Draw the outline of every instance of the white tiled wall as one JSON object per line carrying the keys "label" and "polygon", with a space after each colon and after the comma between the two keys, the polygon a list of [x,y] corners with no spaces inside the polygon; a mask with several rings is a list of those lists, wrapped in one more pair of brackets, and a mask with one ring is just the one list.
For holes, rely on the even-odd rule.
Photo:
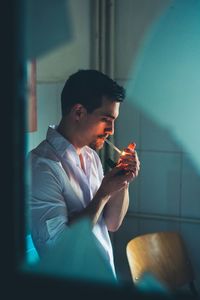
{"label": "white tiled wall", "polygon": [[[147,68],[140,63],[136,68],[136,61],[140,55],[141,49],[147,51],[148,40],[144,40],[144,36],[157,17],[167,8],[175,30],[174,43],[178,37],[181,27],[179,21],[183,22],[182,15],[188,13],[195,18],[196,11],[192,3],[185,0],[181,1],[169,1],[127,0],[121,1],[116,0],[116,14],[117,18],[116,33],[115,79],[126,87],[133,83],[133,96],[131,100],[129,96],[121,106],[121,111],[116,126],[116,144],[121,148],[125,147],[132,140],[136,141],[141,164],[140,175],[130,188],[130,202],[129,211],[121,228],[114,235],[114,241],[115,259],[118,273],[122,279],[131,280],[125,250],[127,243],[131,238],[144,233],[160,231],[180,231],[185,239],[195,270],[198,289],[200,285],[200,241],[199,237],[200,225],[200,176],[192,155],[175,136],[177,130],[175,118],[174,126],[165,127],[148,113],[140,103],[144,97],[152,111],[163,107],[162,114],[163,118],[167,112],[168,100],[166,96],[162,106],[160,101],[169,89],[169,95],[173,97],[170,102],[170,110],[177,109],[176,119],[182,118],[183,107],[176,102],[180,91],[187,90],[187,82],[181,87],[179,76],[174,76],[172,81],[168,84],[170,77],[164,73],[170,63],[177,58],[172,56],[175,49],[169,53],[157,53],[160,58],[156,60],[156,55],[149,56],[151,61],[145,60]],[[140,81],[140,93],[134,93],[135,84],[138,73],[141,78],[146,78],[148,72],[148,81]],[[182,61],[180,65],[171,68],[171,74],[176,74],[177,70],[186,72],[185,65],[188,61]],[[191,218],[190,223],[183,220],[177,223],[171,219],[163,220],[169,216],[175,216],[179,218]],[[196,35],[192,36],[195,31],[191,29],[187,38],[188,47]],[[157,215],[153,218],[135,217],[133,213]],[[163,76],[156,75],[156,80],[151,81],[151,77],[155,79],[153,66],[157,66]],[[172,24],[168,24],[165,18],[163,18],[165,35]],[[185,124],[189,124],[192,120],[191,112],[185,120]],[[191,130],[189,134],[197,139],[199,134]],[[155,44],[149,51],[159,51]],[[166,89],[163,93],[160,87],[161,81]],[[194,42],[200,52],[200,43]],[[191,100],[196,98],[191,92]],[[195,75],[195,67],[191,74]],[[199,81],[199,75],[194,79]],[[199,107],[193,106],[194,111]],[[199,59],[195,62],[199,66]],[[200,125],[196,123],[196,129]],[[143,71],[144,76],[140,75]],[[163,66],[159,65],[161,61]],[[156,102],[154,97],[158,98]],[[159,90],[159,94],[155,91]]]}

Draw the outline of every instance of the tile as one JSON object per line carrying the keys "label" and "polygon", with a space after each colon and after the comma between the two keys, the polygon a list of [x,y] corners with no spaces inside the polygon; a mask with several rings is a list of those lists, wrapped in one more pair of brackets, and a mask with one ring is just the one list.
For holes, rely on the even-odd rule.
{"label": "tile", "polygon": [[141,164],[140,177],[140,198],[139,211],[142,213],[146,213],[168,215],[179,215],[180,195],[180,154],[167,153],[155,152],[141,152],[140,157]]}
{"label": "tile", "polygon": [[141,218],[139,220],[139,234],[141,235],[149,233],[159,232],[166,231],[179,231],[180,227],[178,222],[175,222],[170,220],[166,221],[168,220],[155,219]]}
{"label": "tile", "polygon": [[181,215],[185,217],[192,217],[200,219],[200,175],[197,171],[196,167],[195,166],[195,162],[193,162],[192,157],[191,155],[183,154],[182,176],[182,180],[181,201]]}
{"label": "tile", "polygon": [[169,130],[165,128],[160,124],[159,124],[154,120],[150,119],[150,117],[149,117],[143,113],[141,113],[140,131],[141,135],[141,150],[145,150],[164,151],[182,151],[181,147],[171,134]]}
{"label": "tile", "polygon": [[139,211],[139,186],[140,176],[138,176],[134,181],[130,183],[129,188],[129,207],[128,211],[131,212],[135,212],[135,213]]}

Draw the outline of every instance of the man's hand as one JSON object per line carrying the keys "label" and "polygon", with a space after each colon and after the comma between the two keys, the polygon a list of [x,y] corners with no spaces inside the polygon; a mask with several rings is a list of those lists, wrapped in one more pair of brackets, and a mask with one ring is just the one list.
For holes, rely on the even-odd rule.
{"label": "man's hand", "polygon": [[128,182],[130,182],[137,177],[140,169],[140,162],[136,151],[134,150],[136,145],[134,144],[130,144],[131,146],[130,148],[129,146],[123,150],[122,154],[119,159],[118,162],[117,166],[121,167],[123,170],[127,172],[127,174],[131,175],[129,178]]}
{"label": "man's hand", "polygon": [[112,196],[113,193],[121,190],[126,187],[129,183],[137,177],[140,167],[140,162],[138,158],[137,154],[135,150],[135,144],[131,144],[126,148],[124,149],[121,156],[120,157],[116,166],[104,176],[101,186],[100,187],[100,191],[104,194],[102,195]]}
{"label": "man's hand", "polygon": [[127,186],[128,182],[130,182],[132,179],[132,173],[130,172],[124,172],[124,166],[120,165],[118,165],[115,167],[105,175],[102,181],[102,183],[100,187],[100,189],[103,194],[104,195],[108,195],[110,196],[115,192],[119,191]]}

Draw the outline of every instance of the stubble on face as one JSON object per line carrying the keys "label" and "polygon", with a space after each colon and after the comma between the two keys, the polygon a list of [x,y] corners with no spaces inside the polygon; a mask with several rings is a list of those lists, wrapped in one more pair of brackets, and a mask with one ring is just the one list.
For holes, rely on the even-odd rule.
{"label": "stubble on face", "polygon": [[98,150],[102,149],[104,145],[104,141],[105,139],[98,137],[98,138],[90,143],[89,146],[91,148],[94,150]]}

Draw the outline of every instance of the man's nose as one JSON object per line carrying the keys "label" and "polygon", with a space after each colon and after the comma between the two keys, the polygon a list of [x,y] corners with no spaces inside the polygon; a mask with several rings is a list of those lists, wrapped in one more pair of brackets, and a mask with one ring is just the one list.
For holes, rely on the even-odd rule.
{"label": "man's nose", "polygon": [[110,126],[105,129],[105,133],[110,134],[108,135],[113,135],[114,133],[114,123],[113,121],[110,125]]}

